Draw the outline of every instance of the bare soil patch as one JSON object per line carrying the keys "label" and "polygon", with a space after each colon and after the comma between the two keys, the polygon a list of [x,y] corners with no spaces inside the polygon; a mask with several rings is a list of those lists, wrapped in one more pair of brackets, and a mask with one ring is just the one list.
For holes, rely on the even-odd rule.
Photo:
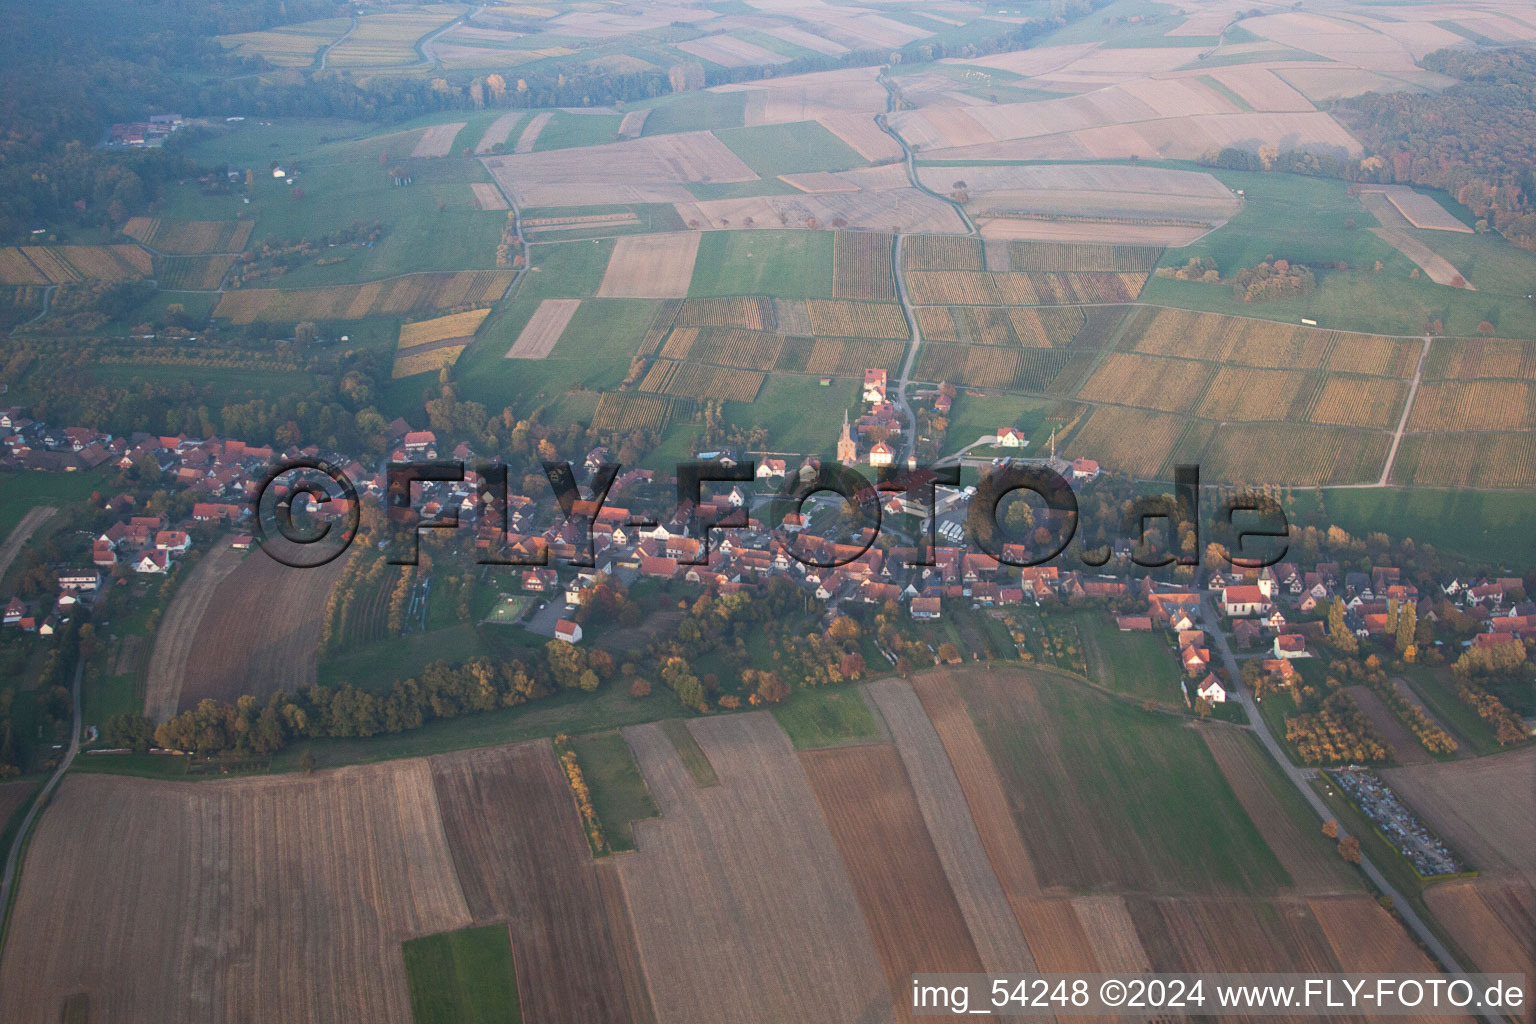
{"label": "bare soil patch", "polygon": [[523,328],[505,358],[543,359],[549,355],[581,302],[576,299],[547,299],[541,301],[534,314]]}
{"label": "bare soil patch", "polygon": [[597,293],[599,297],[686,298],[692,278],[700,236],[697,231],[624,236],[616,241],[603,279]]}
{"label": "bare soil patch", "polygon": [[145,715],[157,723],[165,721],[177,713],[191,655],[199,644],[200,628],[209,605],[224,579],[242,563],[242,553],[220,543],[216,549],[204,555],[178,587],[155,633],[153,647],[147,673]]}

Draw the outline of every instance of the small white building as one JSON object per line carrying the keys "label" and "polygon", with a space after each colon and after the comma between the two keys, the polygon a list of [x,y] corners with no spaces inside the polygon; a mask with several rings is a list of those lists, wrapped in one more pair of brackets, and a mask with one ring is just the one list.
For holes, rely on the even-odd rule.
{"label": "small white building", "polygon": [[555,625],[555,638],[570,644],[579,643],[583,635],[581,625],[571,620],[561,619]]}

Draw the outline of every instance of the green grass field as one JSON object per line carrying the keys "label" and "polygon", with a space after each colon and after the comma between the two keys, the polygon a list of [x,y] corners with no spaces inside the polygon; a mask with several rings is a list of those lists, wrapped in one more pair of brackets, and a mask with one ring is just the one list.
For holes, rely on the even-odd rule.
{"label": "green grass field", "polygon": [[833,237],[831,232],[809,231],[754,230],[750,231],[709,231],[701,236],[689,297],[708,297],[761,294],[782,298],[831,298]]}
{"label": "green grass field", "polygon": [[0,542],[9,535],[29,510],[37,506],[46,505],[62,509],[88,501],[92,492],[108,488],[111,475],[106,467],[90,471],[71,473],[17,472],[0,475],[0,535]]}
{"label": "green grass field", "polygon": [[[976,440],[979,436],[995,434],[998,427],[1009,425],[1017,427],[1032,437],[1055,402],[1051,400],[1007,394],[976,396],[960,393],[953,402],[949,427],[946,436],[945,451],[953,451]],[[973,453],[978,456],[994,454],[989,447]],[[1008,454],[1020,454],[1015,450],[1008,450]],[[1035,454],[1026,450],[1025,454]]]}
{"label": "green grass field", "polygon": [[508,928],[500,924],[426,936],[401,944],[415,1024],[520,1024],[522,1018]]}
{"label": "green grass field", "polygon": [[655,817],[658,813],[630,748],[617,729],[610,729],[602,732],[573,736],[569,740],[570,747],[576,754],[606,841],[611,851],[630,851],[636,849],[632,823],[636,820]]}
{"label": "green grass field", "polygon": [[1010,682],[1021,677],[993,668],[958,685],[1008,793],[1020,829],[1034,856],[1043,885],[1063,885],[1075,891],[1111,887],[1150,892],[1209,892],[1268,893],[1288,886],[1289,877],[1258,834],[1200,737],[1175,716],[1151,712],[1105,697],[1052,672],[1029,671],[1037,702],[1010,692]]}
{"label": "green grass field", "polygon": [[826,388],[820,385],[819,378],[784,375],[770,375],[753,403],[726,402],[726,416],[729,422],[745,428],[760,426],[767,429],[770,447],[791,452],[833,452],[845,408],[855,421],[863,410],[854,399],[853,388],[847,378],[835,378]]}
{"label": "green grass field", "polygon": [[796,749],[808,749],[875,742],[884,738],[884,734],[858,689],[849,687],[831,689],[796,689],[784,705],[773,708],[772,712]]}
{"label": "green grass field", "polygon": [[670,94],[634,105],[635,109],[648,108],[652,111],[645,121],[643,135],[654,135],[696,130],[739,127],[743,124],[748,93],[744,92],[717,93],[703,90]]}
{"label": "green grass field", "polygon": [[569,113],[561,111],[555,114],[540,132],[535,142],[535,151],[588,146],[617,141],[617,134],[622,116],[602,114]]}
{"label": "green grass field", "polygon": [[759,175],[766,178],[782,174],[845,170],[866,165],[867,161],[818,122],[807,121],[781,124],[718,130],[716,136]]}
{"label": "green grass field", "polygon": [[[1481,290],[1462,290],[1412,277],[1414,264],[1368,230],[1378,223],[1348,192],[1344,182],[1282,174],[1205,169],[1231,188],[1244,190],[1244,208],[1221,228],[1186,246],[1167,250],[1161,265],[1178,267],[1193,257],[1211,257],[1225,277],[1271,256],[1309,264],[1344,262],[1356,270],[1319,270],[1317,287],[1305,296],[1242,304],[1227,286],[1152,277],[1139,298],[1145,302],[1291,322],[1310,317],[1326,328],[1404,335],[1421,334],[1426,321],[1440,318],[1448,334],[1471,334],[1482,320],[1489,319],[1508,337],[1536,337],[1536,305],[1523,299],[1536,272],[1536,257],[1520,252],[1497,237],[1438,232],[1413,232],[1454,263],[1460,255],[1469,266],[1457,265]],[[1471,267],[1480,267],[1490,284],[1479,284]]]}
{"label": "green grass field", "polygon": [[[1447,553],[1485,563],[1513,565],[1529,564],[1536,555],[1536,539],[1528,525],[1534,494],[1530,491],[1485,491],[1385,488],[1324,490],[1323,525],[1334,524],[1361,538],[1374,531],[1385,531],[1396,537],[1409,537],[1419,544],[1428,543]],[[1311,502],[1302,500],[1303,508]]]}
{"label": "green grass field", "polygon": [[1089,612],[1078,616],[1079,634],[1082,638],[1088,678],[1117,692],[1139,700],[1151,700],[1168,706],[1183,707],[1180,689],[1180,664],[1161,632],[1121,632],[1115,626],[1112,619],[1103,613]]}

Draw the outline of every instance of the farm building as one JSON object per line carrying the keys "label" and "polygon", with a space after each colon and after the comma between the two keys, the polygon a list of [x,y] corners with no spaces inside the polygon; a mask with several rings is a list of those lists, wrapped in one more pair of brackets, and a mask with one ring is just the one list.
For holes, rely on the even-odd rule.
{"label": "farm building", "polygon": [[582,629],[580,625],[570,620],[561,619],[555,625],[555,638],[573,644],[579,643],[582,637]]}

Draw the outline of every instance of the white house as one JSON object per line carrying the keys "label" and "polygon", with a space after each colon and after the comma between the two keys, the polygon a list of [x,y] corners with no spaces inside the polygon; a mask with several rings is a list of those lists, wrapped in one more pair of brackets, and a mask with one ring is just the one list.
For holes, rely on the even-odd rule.
{"label": "white house", "polygon": [[561,619],[555,624],[555,638],[570,644],[579,643],[582,637],[582,629],[580,625],[570,620]]}
{"label": "white house", "polygon": [[1195,693],[1197,698],[1204,698],[1209,704],[1216,704],[1225,703],[1228,695],[1225,688],[1217,676],[1213,673],[1207,676],[1196,688]]}
{"label": "white house", "polygon": [[1225,586],[1222,591],[1223,612],[1229,617],[1242,617],[1265,614],[1270,608],[1270,601],[1258,586],[1249,585]]}
{"label": "white house", "polygon": [[134,565],[134,572],[142,574],[164,574],[169,571],[172,563],[167,552],[160,550],[145,551]]}
{"label": "white house", "polygon": [[996,435],[996,446],[1014,448],[1021,448],[1026,446],[1028,442],[1023,432],[1016,428],[1006,426],[998,428]]}

